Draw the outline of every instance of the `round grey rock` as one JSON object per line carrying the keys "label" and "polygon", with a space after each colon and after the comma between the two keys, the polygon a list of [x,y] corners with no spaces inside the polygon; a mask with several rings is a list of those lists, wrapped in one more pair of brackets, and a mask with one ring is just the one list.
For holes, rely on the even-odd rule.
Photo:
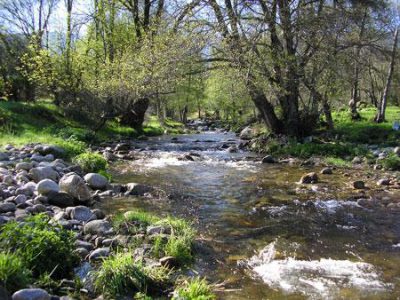
{"label": "round grey rock", "polygon": [[41,289],[23,289],[14,293],[12,297],[12,300],[49,300],[52,298],[51,297],[45,290]]}
{"label": "round grey rock", "polygon": [[108,221],[104,220],[94,220],[89,222],[84,225],[84,233],[87,234],[92,234],[103,235],[111,231],[112,230],[112,226],[111,225]]}
{"label": "round grey rock", "polygon": [[108,184],[108,182],[107,178],[100,174],[96,173],[89,173],[84,176],[84,179],[89,186],[90,187],[93,189],[97,189],[102,190],[106,188]]}
{"label": "round grey rock", "polygon": [[72,208],[70,217],[72,219],[84,222],[88,222],[87,221],[96,219],[96,216],[88,207],[84,206],[77,206],[73,208]]}
{"label": "round grey rock", "polygon": [[58,184],[52,180],[48,179],[43,179],[45,180],[41,180],[37,185],[37,192],[42,195],[47,195],[51,193],[58,193],[60,189]]}

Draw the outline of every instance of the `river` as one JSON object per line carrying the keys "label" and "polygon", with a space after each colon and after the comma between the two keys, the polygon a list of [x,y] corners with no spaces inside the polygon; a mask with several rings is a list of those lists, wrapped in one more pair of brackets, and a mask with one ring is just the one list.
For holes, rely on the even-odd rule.
{"label": "river", "polygon": [[[320,175],[321,182],[315,185],[303,186],[296,183],[305,172],[319,171],[322,167],[302,167],[285,164],[262,164],[256,154],[245,151],[234,153],[225,150],[229,146],[240,143],[233,133],[204,132],[200,134],[155,137],[147,141],[137,141],[136,146],[138,159],[114,165],[112,170],[115,181],[123,183],[134,182],[149,184],[163,190],[161,196],[154,198],[123,198],[107,200],[103,206],[111,214],[140,207],[163,215],[172,214],[193,222],[199,233],[196,245],[196,260],[189,273],[207,277],[212,282],[220,284],[219,299],[395,299],[400,297],[400,213],[383,209],[369,209],[359,206],[355,200],[361,196],[348,188],[349,173],[357,176],[357,170],[335,170],[333,175]],[[384,198],[399,199],[399,193],[388,193]],[[182,155],[190,153],[193,160],[182,160]]]}

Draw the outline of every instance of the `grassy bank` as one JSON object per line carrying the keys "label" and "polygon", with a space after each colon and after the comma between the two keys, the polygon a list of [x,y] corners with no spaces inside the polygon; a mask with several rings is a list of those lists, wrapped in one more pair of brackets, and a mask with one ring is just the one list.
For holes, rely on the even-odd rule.
{"label": "grassy bank", "polygon": [[167,119],[162,126],[156,117],[150,117],[148,121],[144,124],[143,132],[138,132],[131,128],[121,125],[116,121],[108,121],[104,127],[99,131],[94,133],[84,120],[81,121],[66,117],[60,108],[48,101],[41,101],[34,103],[12,102],[0,101],[0,146],[11,144],[18,146],[34,142],[39,143],[55,144],[64,148],[67,152],[69,158],[84,152],[88,144],[95,143],[106,140],[117,139],[137,138],[142,135],[154,136],[163,134],[165,130],[175,133],[183,131],[183,124],[176,122]]}

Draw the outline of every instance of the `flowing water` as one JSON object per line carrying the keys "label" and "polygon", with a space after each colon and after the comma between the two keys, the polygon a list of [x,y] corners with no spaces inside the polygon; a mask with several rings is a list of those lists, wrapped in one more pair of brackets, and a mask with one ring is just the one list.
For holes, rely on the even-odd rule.
{"label": "flowing water", "polygon": [[[303,186],[296,183],[304,172],[320,170],[283,164],[261,164],[256,155],[249,152],[230,153],[226,148],[239,142],[231,133],[208,132],[199,134],[161,137],[137,143],[138,159],[131,162],[125,162],[114,166],[113,177],[118,182],[135,182],[153,185],[165,192],[157,198],[131,198],[111,199],[103,205],[110,213],[138,208],[182,217],[193,222],[198,229],[199,237],[196,247],[197,254],[192,273],[204,276],[224,287],[218,294],[219,299],[395,299],[400,297],[400,214],[383,208],[371,210],[360,207],[354,199],[364,196],[350,190],[348,186],[353,170],[335,171],[333,175],[321,175],[321,182],[315,185]],[[386,201],[400,199],[399,194],[385,194]],[[182,156],[190,152],[195,161],[182,160]]]}

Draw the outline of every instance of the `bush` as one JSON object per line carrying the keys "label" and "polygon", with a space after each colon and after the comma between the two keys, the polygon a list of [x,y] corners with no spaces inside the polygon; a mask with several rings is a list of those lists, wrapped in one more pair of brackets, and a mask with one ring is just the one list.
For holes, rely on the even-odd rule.
{"label": "bush", "polygon": [[395,171],[400,170],[400,156],[399,158],[396,154],[392,154],[385,158],[386,159],[382,160],[382,164],[385,169]]}
{"label": "bush", "polygon": [[189,281],[183,282],[179,287],[175,289],[172,299],[177,300],[212,300],[217,298],[213,293],[210,286],[207,283],[205,279],[196,278]]}
{"label": "bush", "polygon": [[91,152],[86,152],[74,157],[73,162],[77,164],[82,167],[83,171],[87,173],[92,172],[96,173],[105,170],[107,166],[107,162],[104,157],[99,154]]}
{"label": "bush", "polygon": [[3,286],[8,292],[13,293],[18,290],[26,287],[31,281],[31,273],[26,267],[23,262],[19,257],[14,254],[6,253],[0,253],[0,286]]}
{"label": "bush", "polygon": [[59,226],[54,226],[49,223],[49,216],[40,214],[33,217],[27,218],[25,222],[21,223],[13,221],[6,224],[2,227],[2,231],[0,235],[0,246],[1,250],[14,253],[21,258],[28,268],[32,270],[34,276],[39,277],[44,274],[48,273],[52,274],[55,278],[63,278],[71,273],[78,260],[77,256],[73,253],[74,245],[73,233],[66,230]]}
{"label": "bush", "polygon": [[128,294],[132,292],[147,292],[150,285],[157,285],[162,284],[168,280],[169,272],[165,267],[146,267],[140,262],[134,260],[133,256],[129,253],[121,253],[103,260],[103,263],[99,269],[95,274],[95,286],[97,291],[111,297]]}

